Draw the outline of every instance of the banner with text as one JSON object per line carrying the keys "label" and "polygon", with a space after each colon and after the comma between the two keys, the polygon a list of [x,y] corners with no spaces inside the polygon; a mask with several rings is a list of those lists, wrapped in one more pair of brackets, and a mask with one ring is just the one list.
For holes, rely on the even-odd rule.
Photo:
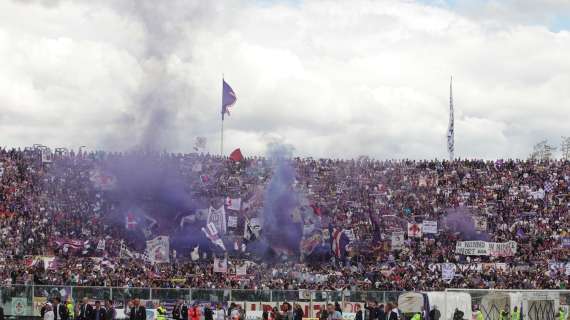
{"label": "banner with text", "polygon": [[458,241],[456,244],[456,248],[455,253],[464,255],[479,256],[513,256],[517,251],[517,243],[513,241],[502,243],[479,241]]}

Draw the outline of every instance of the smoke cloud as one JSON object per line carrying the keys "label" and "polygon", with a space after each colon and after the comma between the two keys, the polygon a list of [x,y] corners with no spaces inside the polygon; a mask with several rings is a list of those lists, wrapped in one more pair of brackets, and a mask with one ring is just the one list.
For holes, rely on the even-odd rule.
{"label": "smoke cloud", "polygon": [[131,233],[131,240],[140,248],[144,248],[145,235],[142,231],[155,220],[155,225],[151,230],[154,235],[169,235],[172,239],[172,247],[177,250],[189,249],[197,244],[208,244],[198,225],[188,225],[183,231],[179,227],[180,218],[207,206],[206,202],[194,197],[176,163],[176,158],[169,159],[155,153],[146,154],[140,153],[133,153],[117,158],[110,157],[105,163],[103,170],[116,177],[116,187],[108,195],[114,203],[118,204],[110,218],[111,222],[120,226],[124,224],[128,214],[134,215],[139,224],[137,231]]}
{"label": "smoke cloud", "polygon": [[268,146],[267,157],[272,161],[273,169],[273,174],[265,192],[264,199],[264,206],[262,212],[262,216],[263,234],[269,245],[276,251],[284,249],[290,252],[297,253],[299,250],[299,245],[302,235],[302,227],[299,221],[293,221],[293,215],[294,211],[299,205],[299,196],[293,188],[296,176],[295,170],[290,162],[294,149],[292,146],[278,143],[273,143]]}
{"label": "smoke cloud", "polygon": [[189,42],[186,31],[190,26],[188,22],[200,14],[195,7],[187,4],[184,5],[180,2],[141,1],[137,0],[115,5],[118,11],[130,16],[140,23],[145,33],[142,52],[138,58],[144,76],[143,81],[137,93],[132,97],[131,122],[118,128],[137,132],[136,147],[153,151],[158,151],[174,147],[178,144],[176,131],[176,121],[180,111],[184,107],[189,107],[186,102],[190,100],[191,91],[189,86],[176,70],[183,62],[189,60],[189,56],[181,57],[178,53],[178,48],[183,44]]}
{"label": "smoke cloud", "polygon": [[447,215],[444,220],[445,226],[450,230],[455,232],[459,234],[462,240],[468,241],[477,240],[488,241],[490,238],[489,234],[476,230],[475,224],[472,217],[467,208],[461,207],[460,208],[447,210]]}

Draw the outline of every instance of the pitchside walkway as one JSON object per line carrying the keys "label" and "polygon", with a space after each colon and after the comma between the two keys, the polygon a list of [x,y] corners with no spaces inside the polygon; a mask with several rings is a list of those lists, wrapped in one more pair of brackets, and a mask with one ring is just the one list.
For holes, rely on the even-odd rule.
{"label": "pitchside walkway", "polygon": [[521,311],[522,319],[529,320],[560,320],[560,309],[568,316],[570,300],[570,290],[470,290],[450,289],[443,292],[421,292],[360,291],[266,290],[205,289],[171,288],[132,288],[53,286],[35,286],[13,285],[0,287],[1,302],[7,317],[39,317],[41,308],[50,298],[59,297],[64,301],[77,302],[86,297],[93,303],[98,300],[112,299],[120,314],[124,314],[123,308],[132,298],[138,298],[152,310],[159,301],[170,311],[176,300],[181,300],[203,304],[220,303],[226,308],[233,302],[246,310],[247,320],[261,319],[262,310],[274,307],[286,302],[299,304],[303,309],[306,317],[317,317],[326,304],[338,302],[343,307],[343,318],[347,320],[354,319],[358,311],[363,310],[366,318],[365,303],[371,301],[381,304],[398,302],[399,308],[405,315],[438,307],[443,319],[452,319],[456,309],[464,313],[464,319],[471,319],[476,316],[473,310],[481,310],[484,320],[498,320],[500,311],[513,311],[515,306]]}

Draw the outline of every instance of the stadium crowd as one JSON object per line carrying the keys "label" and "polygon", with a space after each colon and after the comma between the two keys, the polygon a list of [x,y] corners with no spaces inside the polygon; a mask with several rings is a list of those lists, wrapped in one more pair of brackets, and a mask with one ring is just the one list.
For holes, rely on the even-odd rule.
{"label": "stadium crowd", "polygon": [[[172,287],[264,289],[371,290],[438,290],[451,287],[480,288],[556,289],[569,287],[570,239],[570,162],[557,160],[541,162],[511,160],[497,161],[468,160],[444,161],[377,161],[368,159],[344,160],[297,158],[289,160],[297,175],[291,190],[303,195],[303,212],[291,215],[292,223],[298,223],[301,228],[322,228],[320,243],[308,252],[281,252],[275,247],[277,259],[269,260],[247,251],[233,250],[233,241],[242,242],[239,236],[245,220],[260,216],[264,204],[263,191],[272,176],[271,161],[261,158],[249,158],[237,161],[210,155],[187,154],[107,153],[42,152],[36,148],[0,150],[0,281],[4,284],[47,284],[89,286]],[[213,255],[224,256],[217,247],[203,248],[198,258],[191,258],[192,246],[173,252],[169,263],[153,264],[140,257],[129,257],[122,254],[124,244],[134,253],[145,244],[126,231],[124,205],[112,190],[121,178],[102,173],[113,160],[136,164],[138,159],[148,160],[154,168],[169,167],[182,182],[179,190],[206,207],[223,205],[226,198],[242,198],[242,208],[238,213],[238,228],[227,233],[229,269],[227,273],[214,272]],[[518,249],[513,256],[467,256],[455,253],[456,241],[475,239],[497,242],[515,241]],[[438,233],[405,238],[401,249],[395,250],[391,245],[391,233],[407,230],[408,223],[420,223],[425,220],[438,221]],[[351,241],[343,258],[331,254],[328,227],[351,231]],[[453,280],[443,280],[441,269],[443,262],[456,265]],[[150,233],[155,236],[166,223],[159,218]],[[176,215],[174,225],[179,229],[181,217],[197,209],[193,208]],[[246,274],[236,275],[237,267],[248,261]],[[58,239],[72,239],[80,248],[59,243]],[[474,221],[483,221],[483,229],[473,230]],[[460,217],[451,222],[449,216]],[[158,210],[150,205],[147,211]]]}

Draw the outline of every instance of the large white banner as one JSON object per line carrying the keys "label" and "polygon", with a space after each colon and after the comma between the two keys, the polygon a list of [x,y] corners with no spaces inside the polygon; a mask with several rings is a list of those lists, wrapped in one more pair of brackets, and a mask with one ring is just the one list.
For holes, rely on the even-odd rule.
{"label": "large white banner", "polygon": [[481,256],[513,256],[517,251],[517,243],[513,241],[502,243],[489,242],[481,241],[458,241],[456,244],[456,248],[455,253],[464,255]]}
{"label": "large white banner", "polygon": [[150,260],[154,263],[167,263],[170,261],[169,256],[169,236],[159,236],[151,240],[147,241],[147,253]]}
{"label": "large white banner", "polygon": [[207,223],[208,224],[212,223],[221,234],[225,233],[227,231],[226,224],[226,215],[224,206],[222,206],[218,209],[215,209],[212,207],[209,208]]}
{"label": "large white banner", "polygon": [[438,232],[438,226],[437,221],[424,220],[422,224],[422,229],[423,233],[428,234],[437,234]]}

